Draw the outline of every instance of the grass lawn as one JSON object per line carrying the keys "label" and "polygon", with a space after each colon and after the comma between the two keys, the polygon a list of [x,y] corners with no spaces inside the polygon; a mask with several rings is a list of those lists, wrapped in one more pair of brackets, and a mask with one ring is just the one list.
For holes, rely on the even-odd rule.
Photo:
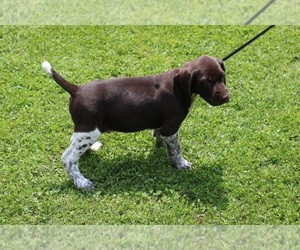
{"label": "grass lawn", "polygon": [[243,0],[242,1],[230,0],[223,2],[216,0],[205,1],[193,0],[170,1],[150,0],[129,0],[125,1],[119,0],[103,0],[99,1],[95,0],[74,0],[70,1],[52,0],[50,5],[47,0],[31,0],[29,5],[27,1],[4,1],[0,2],[1,11],[0,20],[0,24],[17,25],[31,25],[40,24],[47,25],[51,24],[78,25],[102,25],[106,24],[115,25],[132,25],[136,24],[149,25],[174,25],[193,25],[197,24],[212,25],[225,24],[227,25],[242,24],[270,2],[269,7],[251,24],[275,24],[279,25],[294,24],[299,24],[299,15],[300,7],[297,0],[275,1],[268,0],[263,1]]}
{"label": "grass lawn", "polygon": [[61,164],[60,157],[67,146],[73,130],[73,125],[68,110],[68,96],[41,68],[42,61],[48,60],[56,70],[72,83],[81,84],[92,80],[121,76],[140,76],[160,73],[176,67],[203,54],[223,57],[265,28],[263,26],[54,26],[0,26],[0,108],[0,171],[1,175],[0,192],[0,224],[183,224],[187,225],[210,224],[299,224],[300,210],[300,155],[299,150],[300,130],[300,84],[299,80],[300,64],[300,26],[277,26],[251,45],[227,61],[227,82],[231,96],[231,103],[218,107],[211,107],[198,97],[191,113],[181,126],[180,135],[184,157],[193,163],[194,170],[185,172],[171,168],[164,149],[155,149],[151,130],[132,134],[113,133],[102,135],[103,150],[96,152],[87,152],[80,161],[82,173],[94,182],[96,189],[91,195],[75,189]]}

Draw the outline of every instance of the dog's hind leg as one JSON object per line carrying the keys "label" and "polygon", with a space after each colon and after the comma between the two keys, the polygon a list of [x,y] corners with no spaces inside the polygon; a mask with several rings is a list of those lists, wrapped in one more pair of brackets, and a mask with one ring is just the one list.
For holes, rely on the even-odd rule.
{"label": "dog's hind leg", "polygon": [[85,189],[87,191],[93,191],[94,187],[93,183],[82,175],[79,170],[79,160],[82,155],[96,142],[99,137],[101,133],[97,128],[93,131],[89,132],[75,132],[72,137],[70,145],[66,151],[63,154],[61,158],[64,166],[70,177],[74,183],[77,188]]}
{"label": "dog's hind leg", "polygon": [[[90,146],[90,150],[95,151],[97,151],[101,149],[103,145],[100,141],[96,141],[95,143]],[[72,135],[70,139],[70,141],[72,141],[73,135]]]}
{"label": "dog's hind leg", "polygon": [[162,136],[160,133],[158,136],[167,147],[168,155],[172,165],[179,169],[191,169],[193,165],[182,157],[181,147],[179,141],[179,137],[178,132],[173,135],[169,136]]}

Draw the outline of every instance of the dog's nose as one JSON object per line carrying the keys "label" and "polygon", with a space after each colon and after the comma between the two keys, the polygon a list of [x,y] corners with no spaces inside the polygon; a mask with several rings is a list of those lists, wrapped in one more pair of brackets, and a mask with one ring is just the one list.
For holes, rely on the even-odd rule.
{"label": "dog's nose", "polygon": [[222,97],[222,102],[224,103],[229,102],[230,98],[228,93],[223,96]]}

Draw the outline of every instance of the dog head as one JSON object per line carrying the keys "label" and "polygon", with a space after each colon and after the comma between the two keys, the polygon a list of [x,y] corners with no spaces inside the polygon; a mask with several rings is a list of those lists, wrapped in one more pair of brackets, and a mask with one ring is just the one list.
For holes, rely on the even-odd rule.
{"label": "dog head", "polygon": [[192,100],[191,99],[192,94],[198,94],[207,102],[211,105],[216,106],[229,102],[229,93],[226,87],[226,82],[225,67],[223,62],[219,59],[212,57],[206,56],[202,56],[194,60],[185,64],[174,77],[174,86],[175,90],[179,92],[183,95],[187,105],[191,105]]}

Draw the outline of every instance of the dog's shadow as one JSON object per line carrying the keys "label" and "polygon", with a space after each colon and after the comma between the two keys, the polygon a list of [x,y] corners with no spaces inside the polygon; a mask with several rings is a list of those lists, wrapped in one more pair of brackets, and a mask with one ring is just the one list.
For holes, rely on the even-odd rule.
{"label": "dog's shadow", "polygon": [[223,171],[222,166],[212,166],[202,165],[196,166],[193,170],[189,171],[179,170],[171,166],[167,158],[166,151],[164,148],[154,148],[147,153],[141,154],[124,152],[117,155],[112,159],[106,156],[105,151],[98,153],[88,152],[80,159],[80,169],[83,175],[93,181],[95,188],[95,192],[101,192],[102,195],[133,192],[143,192],[155,195],[167,193],[167,190],[171,190],[180,196],[185,198],[189,202],[197,202],[207,205],[216,207],[220,209],[225,209],[228,203],[223,186]]}

